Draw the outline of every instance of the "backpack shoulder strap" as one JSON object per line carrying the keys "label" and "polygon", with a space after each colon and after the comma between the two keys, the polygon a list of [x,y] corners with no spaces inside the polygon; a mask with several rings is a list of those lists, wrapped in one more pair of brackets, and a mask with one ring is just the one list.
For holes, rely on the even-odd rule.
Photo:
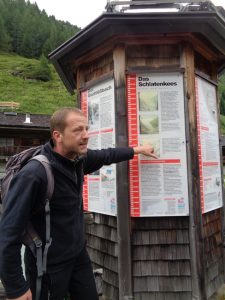
{"label": "backpack shoulder strap", "polygon": [[51,200],[53,194],[54,188],[54,179],[52,171],[49,160],[48,159],[45,155],[40,154],[31,158],[31,160],[35,160],[34,159],[38,161],[42,164],[45,169],[47,177],[47,183],[46,198],[49,200]]}
{"label": "backpack shoulder strap", "polygon": [[49,203],[52,197],[54,189],[54,179],[52,171],[49,160],[48,159],[45,155],[40,154],[32,158],[33,159],[38,160],[44,167],[46,171],[47,179],[47,186],[45,202],[45,209],[46,229],[46,235],[45,233],[46,238],[45,245],[43,253],[43,258],[42,269],[45,274],[47,267],[47,253],[52,241],[52,239],[50,235],[50,203]]}
{"label": "backpack shoulder strap", "polygon": [[49,203],[52,197],[54,189],[54,178],[50,164],[49,160],[48,159],[45,155],[40,154],[31,158],[31,160],[36,160],[40,162],[43,166],[45,169],[47,177],[47,187],[45,201],[45,211],[46,231],[46,235],[45,233],[46,238],[45,245],[42,254],[42,242],[38,237],[37,239],[35,233],[32,238],[32,228],[33,228],[32,224],[29,224],[28,229],[29,235],[31,236],[36,248],[36,263],[37,269],[36,292],[36,297],[35,299],[39,300],[41,292],[41,284],[43,273],[46,273],[47,269],[47,256],[48,250],[51,244],[52,240],[50,233],[50,205]]}

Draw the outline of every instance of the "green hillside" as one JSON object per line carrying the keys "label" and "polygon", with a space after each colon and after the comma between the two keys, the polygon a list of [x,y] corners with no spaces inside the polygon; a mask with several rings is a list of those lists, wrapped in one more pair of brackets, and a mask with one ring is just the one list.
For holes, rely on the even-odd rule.
{"label": "green hillside", "polygon": [[18,102],[20,105],[18,112],[26,112],[44,114],[50,114],[59,107],[66,106],[76,106],[76,95],[70,95],[66,89],[54,68],[51,64],[47,64],[44,68],[49,68],[48,73],[52,79],[46,82],[41,80],[33,79],[38,78],[37,74],[33,74],[41,68],[40,61],[41,60],[25,58],[15,54],[1,53],[0,51],[0,102],[10,102],[8,101]]}

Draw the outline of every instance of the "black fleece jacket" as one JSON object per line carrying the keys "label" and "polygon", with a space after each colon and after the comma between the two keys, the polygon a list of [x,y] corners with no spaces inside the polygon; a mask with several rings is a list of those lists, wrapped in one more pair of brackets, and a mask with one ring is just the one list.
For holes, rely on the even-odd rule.
{"label": "black fleece jacket", "polygon": [[[52,151],[52,143],[50,142],[44,146],[43,152],[48,158],[52,167],[55,182],[53,196],[50,202],[51,214],[51,231],[52,243],[49,249],[48,256],[48,263],[47,268],[48,272],[54,272],[78,255],[85,245],[83,222],[82,187],[84,174],[88,174],[97,170],[103,166],[127,160],[133,158],[134,152],[132,148],[113,148],[101,150],[88,150],[87,155],[81,158],[77,161],[72,161]],[[21,296],[29,289],[29,285],[25,280],[22,273],[20,252],[21,246],[20,238],[28,221],[31,220],[36,230],[44,242],[45,238],[45,215],[42,211],[37,214],[31,213],[39,208],[44,198],[46,190],[47,179],[44,168],[38,161],[32,160],[23,167],[14,177],[11,182],[7,197],[6,206],[0,224],[0,276],[6,291],[7,297],[14,298]],[[30,255],[28,250],[26,255]]]}

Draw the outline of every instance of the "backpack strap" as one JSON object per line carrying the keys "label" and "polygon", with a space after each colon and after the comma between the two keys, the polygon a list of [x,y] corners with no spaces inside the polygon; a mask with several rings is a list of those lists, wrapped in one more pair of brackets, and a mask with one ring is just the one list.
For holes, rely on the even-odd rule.
{"label": "backpack strap", "polygon": [[46,172],[47,178],[47,186],[46,197],[49,201],[51,199],[54,189],[54,178],[52,173],[52,169],[51,169],[49,160],[48,159],[45,155],[40,154],[35,156],[30,160],[32,160],[34,159],[39,161],[44,167]]}
{"label": "backpack strap", "polygon": [[[48,250],[51,244],[52,240],[51,236],[50,235],[50,205],[49,201],[51,200],[53,194],[54,188],[54,179],[53,175],[49,161],[46,156],[40,154],[33,157],[32,160],[34,159],[40,162],[44,167],[46,172],[47,180],[47,187],[45,201],[45,210],[46,232],[46,240],[44,249],[42,255],[42,242],[39,237],[37,239],[37,234],[31,235],[33,242],[33,245],[35,245],[36,251],[36,261],[37,270],[36,293],[36,300],[39,300],[41,292],[41,283],[43,274],[46,273],[47,269],[47,258]],[[30,231],[29,226],[28,227],[28,231]],[[32,228],[31,230],[30,234],[31,232],[32,234]]]}

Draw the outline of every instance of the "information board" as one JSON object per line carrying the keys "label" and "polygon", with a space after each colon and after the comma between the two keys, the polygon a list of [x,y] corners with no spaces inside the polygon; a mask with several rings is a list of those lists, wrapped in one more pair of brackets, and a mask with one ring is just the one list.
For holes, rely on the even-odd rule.
{"label": "information board", "polygon": [[129,169],[131,212],[131,216],[137,217],[142,216],[177,216],[189,214],[188,195],[186,142],[185,131],[184,96],[183,85],[183,75],[180,73],[155,73],[153,74],[133,74],[127,76],[128,127],[129,137],[129,145],[132,147],[149,143],[153,145],[158,158],[154,159],[139,155],[129,162]]}
{"label": "information board", "polygon": [[[111,147],[115,147],[115,118],[114,95],[114,80],[110,79],[94,86],[87,90],[81,93],[81,108],[88,118],[89,130],[89,138],[88,149],[102,149]],[[111,165],[102,167],[100,170],[86,176],[84,186],[83,193],[84,209],[88,211],[96,212],[109,215],[116,215],[117,210],[116,201],[116,168],[115,163]]]}
{"label": "information board", "polygon": [[197,120],[198,142],[199,175],[200,179],[201,209],[202,207],[202,214],[222,206],[222,191],[221,168],[218,126],[218,119],[216,95],[216,87],[211,83],[197,76],[195,80],[196,94],[196,104]]}

